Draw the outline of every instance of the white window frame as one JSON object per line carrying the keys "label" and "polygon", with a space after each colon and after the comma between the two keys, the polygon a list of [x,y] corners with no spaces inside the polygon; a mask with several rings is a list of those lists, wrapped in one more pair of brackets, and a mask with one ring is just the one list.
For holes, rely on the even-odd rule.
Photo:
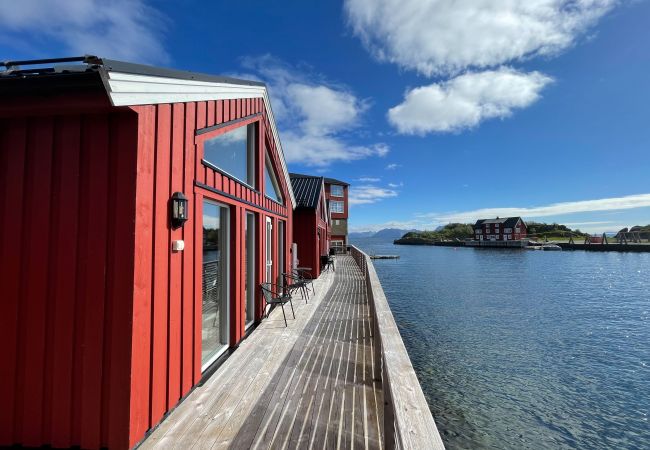
{"label": "white window frame", "polygon": [[270,158],[269,152],[268,148],[265,148],[265,165],[263,170],[267,171],[273,188],[278,199],[277,200],[269,196],[266,192],[266,180],[264,181],[265,189],[265,197],[279,204],[284,205],[284,198],[282,190],[274,170],[272,162]]}
{"label": "white window frame", "polygon": [[264,281],[268,283],[273,283],[272,277],[273,275],[273,265],[276,263],[273,259],[273,222],[271,217],[267,216],[265,218],[265,276]]}
{"label": "white window frame", "polygon": [[[259,187],[256,184],[256,172],[255,167],[257,150],[257,131],[258,129],[257,122],[253,122],[229,130],[225,132],[214,135],[209,135],[202,143],[203,160],[212,168],[216,168],[219,172],[244,184],[255,190]],[[225,170],[214,162],[209,160],[206,156],[206,152],[205,147],[207,142],[222,138],[228,134],[242,129],[246,127],[246,179],[243,179]]]}
{"label": "white window frame", "polygon": [[[330,211],[331,213],[344,214],[345,212],[345,202],[343,201],[332,200],[331,202],[330,200]],[[337,207],[335,209],[335,205],[340,205],[340,212]]]}
{"label": "white window frame", "polygon": [[[340,185],[331,185],[330,188],[330,195],[333,197],[344,198],[344,187]],[[340,196],[339,193],[339,189],[340,191]],[[336,194],[335,192],[336,189]]]}
{"label": "white window frame", "polygon": [[[244,255],[246,259],[245,265],[245,269],[248,273],[246,282],[245,295],[245,328],[248,329],[253,325],[255,318],[255,293],[256,267],[258,259],[255,236],[256,238],[257,217],[254,211],[244,211],[245,231],[244,237],[246,245]],[[248,234],[251,231],[253,239],[249,241]]]}
{"label": "white window frame", "polygon": [[227,244],[224,245],[221,256],[226,263],[223,267],[223,274],[222,293],[225,309],[224,314],[220,314],[220,325],[223,325],[223,330],[219,329],[225,334],[227,342],[219,350],[209,357],[209,359],[201,364],[201,373],[207,369],[222,355],[230,348],[230,322],[231,318],[230,299],[231,292],[230,279],[230,269],[231,271],[230,257],[232,248],[230,222],[230,216],[231,212],[230,205],[216,201],[206,197],[203,202],[211,204],[223,209],[220,214],[225,211],[224,230],[223,242]]}

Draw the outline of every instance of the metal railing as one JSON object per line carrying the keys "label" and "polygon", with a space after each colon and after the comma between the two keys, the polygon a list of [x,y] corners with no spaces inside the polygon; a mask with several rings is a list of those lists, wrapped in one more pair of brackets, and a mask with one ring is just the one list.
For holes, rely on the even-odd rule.
{"label": "metal railing", "polygon": [[443,443],[423,392],[414,370],[372,262],[367,254],[354,246],[350,246],[351,254],[364,275],[372,323],[372,334],[375,364],[374,378],[382,381],[384,400],[384,448],[388,450],[399,449],[444,449]]}

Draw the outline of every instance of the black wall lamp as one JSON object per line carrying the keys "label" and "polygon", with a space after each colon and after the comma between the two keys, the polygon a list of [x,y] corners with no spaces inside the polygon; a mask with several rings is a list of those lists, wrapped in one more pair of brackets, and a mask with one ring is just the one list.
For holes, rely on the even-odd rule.
{"label": "black wall lamp", "polygon": [[188,201],[186,197],[180,192],[175,192],[171,198],[171,224],[173,229],[181,228],[188,219]]}

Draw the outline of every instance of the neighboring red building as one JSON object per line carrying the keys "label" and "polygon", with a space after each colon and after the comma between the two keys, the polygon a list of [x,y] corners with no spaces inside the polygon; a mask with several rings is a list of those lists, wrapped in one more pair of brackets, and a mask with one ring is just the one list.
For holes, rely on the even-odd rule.
{"label": "neighboring red building", "polygon": [[[263,304],[258,285],[265,280],[276,281],[289,267],[294,199],[266,88],[260,83],[86,57],[64,60],[78,64],[22,72],[17,65],[34,65],[34,61],[10,63],[0,77],[0,340],[2,344],[0,395],[0,446],[10,445],[96,448],[105,447],[120,449],[135,446],[201,379],[207,369],[237,346],[251,324],[261,320]],[[190,211],[186,222],[177,228],[171,226],[172,207]],[[189,203],[173,202],[182,192]],[[60,63],[60,59],[36,63]]]}
{"label": "neighboring red building", "polygon": [[330,246],[329,237],[329,214],[325,197],[324,177],[304,175],[291,173],[290,176],[297,205],[293,217],[293,233],[294,241],[297,245],[297,258],[299,267],[309,268],[312,277],[317,278],[320,274],[321,256],[327,255]]}
{"label": "neighboring red building", "polygon": [[348,196],[349,184],[345,182],[331,178],[324,178],[326,194],[326,198],[329,205],[331,224],[331,247],[339,249],[345,249],[348,244],[348,208],[349,210]]}
{"label": "neighboring red building", "polygon": [[497,218],[495,219],[486,219],[478,220],[474,226],[475,240],[516,240],[525,239],[527,235],[527,227],[524,221],[519,217]]}

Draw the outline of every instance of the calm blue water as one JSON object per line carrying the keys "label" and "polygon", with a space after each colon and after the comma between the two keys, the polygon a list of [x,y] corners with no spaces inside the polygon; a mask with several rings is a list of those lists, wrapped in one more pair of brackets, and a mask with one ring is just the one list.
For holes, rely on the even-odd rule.
{"label": "calm blue water", "polygon": [[566,252],[547,252],[408,246],[399,246],[367,239],[352,242],[369,253],[401,255],[400,260],[376,260],[375,266],[439,429],[448,448],[553,448],[650,448],[650,254]]}

